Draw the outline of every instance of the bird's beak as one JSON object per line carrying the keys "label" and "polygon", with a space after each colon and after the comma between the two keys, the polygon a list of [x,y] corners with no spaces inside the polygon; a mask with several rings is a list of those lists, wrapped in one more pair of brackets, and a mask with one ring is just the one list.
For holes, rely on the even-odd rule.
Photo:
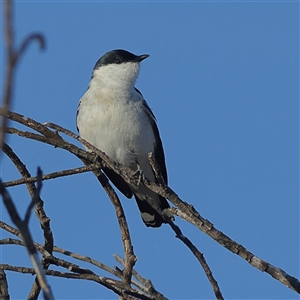
{"label": "bird's beak", "polygon": [[140,62],[145,59],[149,57],[151,55],[145,54],[141,55],[140,55],[135,58],[134,61],[139,62]]}

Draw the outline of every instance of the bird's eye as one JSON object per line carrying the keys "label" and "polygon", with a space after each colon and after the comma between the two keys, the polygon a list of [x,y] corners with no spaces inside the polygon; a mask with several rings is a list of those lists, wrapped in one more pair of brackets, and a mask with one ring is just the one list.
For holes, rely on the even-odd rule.
{"label": "bird's eye", "polygon": [[115,62],[118,64],[122,63],[121,62],[121,59],[118,57],[117,57]]}

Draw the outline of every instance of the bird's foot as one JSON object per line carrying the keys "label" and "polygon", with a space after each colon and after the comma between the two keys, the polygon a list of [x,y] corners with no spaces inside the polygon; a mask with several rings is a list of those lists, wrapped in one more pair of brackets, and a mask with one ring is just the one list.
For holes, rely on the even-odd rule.
{"label": "bird's foot", "polygon": [[172,212],[171,208],[167,208],[162,211],[166,214],[164,215],[166,215],[173,221],[175,221],[174,213]]}

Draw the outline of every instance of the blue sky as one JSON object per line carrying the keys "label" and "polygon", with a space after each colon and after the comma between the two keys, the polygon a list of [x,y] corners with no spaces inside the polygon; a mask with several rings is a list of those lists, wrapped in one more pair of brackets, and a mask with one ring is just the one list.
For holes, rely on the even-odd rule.
{"label": "blue sky", "polygon": [[[299,6],[298,2],[90,2],[30,2],[20,1],[15,4],[15,31],[18,43],[33,30],[43,33],[46,39],[47,49],[41,53],[35,43],[31,45],[19,64],[12,110],[42,122],[54,122],[76,132],[75,117],[78,102],[88,86],[93,66],[100,56],[109,50],[121,48],[137,54],[151,54],[143,63],[137,85],[156,116],[165,151],[170,185],[182,199],[194,205],[203,217],[208,219],[221,231],[259,257],[299,278],[299,25]],[[110,202],[92,174],[84,174],[44,182],[42,195],[54,235],[55,245],[98,260],[112,267],[116,264],[112,255],[116,253],[122,255],[122,245],[114,212]],[[157,229],[146,228],[141,221],[135,202],[120,196],[127,216],[135,253],[138,258],[136,269],[143,277],[151,279],[156,289],[171,299],[214,299],[212,290],[199,264],[167,225]],[[297,294],[228,251],[189,224],[176,217],[176,223],[203,253],[226,299],[299,299]],[[33,175],[39,165],[45,173],[81,166],[81,161],[64,151],[10,135],[8,141]],[[116,295],[95,283],[53,278],[49,280],[56,299],[116,299]],[[33,280],[32,276],[7,272],[11,299],[24,299],[28,294]],[[30,266],[25,250],[14,246],[1,246],[2,263]],[[29,201],[25,187],[9,188],[21,214]],[[20,177],[11,163],[3,156],[1,163],[2,176],[5,181]],[[42,234],[34,215],[29,223],[35,239],[42,243]],[[6,211],[2,207],[2,219],[10,223]],[[94,269],[100,276],[110,276],[103,271]],[[2,232],[2,239],[10,235]]]}

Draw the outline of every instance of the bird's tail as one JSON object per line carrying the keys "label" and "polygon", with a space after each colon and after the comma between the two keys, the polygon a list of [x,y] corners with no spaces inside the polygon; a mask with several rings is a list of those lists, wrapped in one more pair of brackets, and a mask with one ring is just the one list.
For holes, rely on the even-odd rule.
{"label": "bird's tail", "polygon": [[[145,200],[144,201],[144,197],[140,197],[135,194],[134,195],[143,221],[147,227],[159,227],[163,224],[161,223],[166,223],[163,219],[161,215]],[[155,197],[151,197],[150,201],[154,202],[154,205],[156,205],[163,210],[166,209],[170,208],[169,204],[165,198],[156,194],[155,193]]]}

